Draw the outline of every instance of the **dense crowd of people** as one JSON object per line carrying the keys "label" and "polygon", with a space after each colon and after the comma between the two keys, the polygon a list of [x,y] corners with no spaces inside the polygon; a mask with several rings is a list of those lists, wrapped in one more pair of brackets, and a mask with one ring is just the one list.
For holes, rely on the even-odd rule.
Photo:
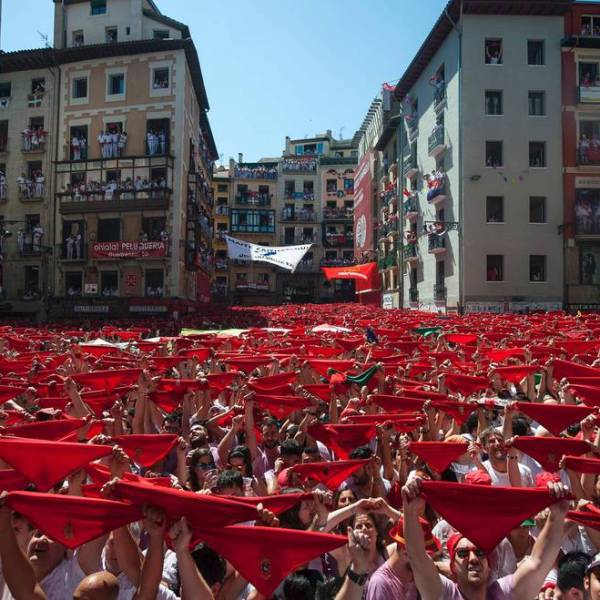
{"label": "dense crowd of people", "polygon": [[143,321],[66,323],[44,327],[0,326],[0,565],[0,596],[4,599],[211,599],[347,600],[414,599],[600,599],[600,437],[596,415],[600,402],[600,317],[593,314],[470,315],[466,317],[385,310],[366,305],[315,305],[224,309],[217,305],[204,314]]}
{"label": "dense crowd of people", "polygon": [[41,125],[38,127],[34,126],[32,127],[26,127],[22,132],[22,138],[23,150],[27,152],[35,151],[46,148],[45,147],[48,134]]}
{"label": "dense crowd of people", "polygon": [[135,179],[129,177],[118,181],[114,180],[110,180],[105,182],[95,181],[81,181],[80,183],[66,184],[62,194],[64,196],[71,196],[73,201],[95,201],[120,199],[122,200],[133,199],[141,192],[148,193],[150,197],[162,197],[165,191],[168,190],[168,181],[163,177],[150,179],[146,177],[136,176]]}
{"label": "dense crowd of people", "polygon": [[40,198],[44,196],[45,190],[45,178],[41,170],[35,170],[28,174],[22,173],[16,180],[21,196],[28,199],[35,198]]}
{"label": "dense crowd of people", "polygon": [[317,165],[318,164],[316,159],[301,159],[285,158],[282,163],[282,167],[283,171],[292,172],[297,172],[316,171]]}
{"label": "dense crowd of people", "polygon": [[235,168],[235,177],[245,179],[277,179],[277,168],[275,167],[260,166],[252,167],[238,165]]}

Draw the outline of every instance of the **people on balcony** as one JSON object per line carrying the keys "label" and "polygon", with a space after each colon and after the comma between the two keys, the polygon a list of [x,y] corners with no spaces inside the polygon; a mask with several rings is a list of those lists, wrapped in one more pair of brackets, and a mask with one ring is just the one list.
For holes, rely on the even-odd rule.
{"label": "people on balcony", "polygon": [[7,185],[6,178],[4,172],[0,171],[0,201],[5,201],[7,198]]}
{"label": "people on balcony", "polygon": [[72,286],[68,288],[67,293],[68,296],[77,296],[81,295],[81,288],[79,287]]}
{"label": "people on balcony", "polygon": [[430,224],[427,229],[428,237],[428,245],[430,251],[437,248],[441,248],[445,247],[445,240],[444,236],[446,232],[444,223],[440,222],[435,222],[434,224]]}
{"label": "people on balcony", "polygon": [[87,148],[88,147],[87,138],[82,135],[74,134],[70,142],[71,146],[71,160],[87,160]]}
{"label": "people on balcony", "polygon": [[65,241],[65,246],[66,258],[69,260],[82,258],[82,243],[83,239],[81,233],[76,233],[78,234],[68,236]]}
{"label": "people on balcony", "polygon": [[287,158],[283,160],[283,170],[288,171],[315,171],[317,167],[317,161],[314,159],[297,159]]}
{"label": "people on balcony", "polygon": [[120,131],[116,128],[112,128],[100,132],[97,138],[100,148],[101,157],[104,159],[116,158],[122,156],[124,153],[127,142],[127,133],[124,131]]}
{"label": "people on balcony", "polygon": [[23,147],[23,151],[34,151],[44,149],[48,133],[41,127],[27,127],[22,131]]}
{"label": "people on balcony", "polygon": [[245,179],[277,179],[277,169],[273,167],[259,166],[254,167],[240,166],[239,165],[235,167],[235,177]]}
{"label": "people on balcony", "polygon": [[63,194],[67,195],[71,195],[74,201],[80,201],[113,200],[119,198],[124,200],[135,198],[137,193],[143,192],[147,192],[150,197],[155,196],[159,199],[168,187],[166,179],[162,177],[151,179],[136,176],[135,180],[128,178],[118,181],[111,180],[106,182],[91,181],[65,185]]}
{"label": "people on balcony", "polygon": [[101,295],[104,297],[114,297],[118,296],[118,290],[116,287],[114,288],[110,286],[106,286],[108,287],[104,287],[101,291]]}
{"label": "people on balcony", "polygon": [[426,180],[428,189],[427,194],[427,200],[431,201],[438,196],[444,193],[445,183],[445,173],[439,170],[434,170],[430,175],[426,175]]}
{"label": "people on balcony", "polygon": [[21,196],[28,199],[35,198],[39,198],[43,197],[45,188],[45,178],[40,169],[32,172],[30,176],[26,176],[23,172],[16,180],[18,185]]}
{"label": "people on balcony", "polygon": [[161,297],[164,295],[164,291],[162,287],[160,286],[152,287],[154,286],[148,286],[146,289],[146,296],[153,297]]}
{"label": "people on balcony", "polygon": [[147,145],[147,151],[149,155],[163,155],[167,153],[167,133],[163,130],[154,131],[149,129],[146,135]]}
{"label": "people on balcony", "polygon": [[32,248],[33,252],[41,252],[42,238],[43,240],[44,230],[40,223],[38,223],[33,226],[31,234],[32,234]]}

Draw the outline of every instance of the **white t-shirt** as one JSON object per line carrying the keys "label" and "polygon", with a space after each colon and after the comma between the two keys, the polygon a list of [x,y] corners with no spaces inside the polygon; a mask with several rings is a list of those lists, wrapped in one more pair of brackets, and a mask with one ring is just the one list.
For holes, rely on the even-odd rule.
{"label": "white t-shirt", "polygon": [[62,600],[71,599],[75,590],[79,584],[86,576],[79,564],[76,553],[70,558],[64,560],[39,583],[48,600]]}
{"label": "white t-shirt", "polygon": [[[483,464],[484,467],[490,475],[492,482],[492,486],[502,486],[509,487],[511,486],[509,478],[508,471],[505,473],[501,473],[493,468],[489,460],[486,460]],[[519,463],[519,470],[521,475],[522,485],[524,487],[535,487],[534,479],[530,469],[527,467]]]}

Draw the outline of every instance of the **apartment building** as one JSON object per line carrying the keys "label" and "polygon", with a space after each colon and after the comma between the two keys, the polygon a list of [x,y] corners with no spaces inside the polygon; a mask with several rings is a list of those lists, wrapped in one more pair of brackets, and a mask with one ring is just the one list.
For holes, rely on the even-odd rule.
{"label": "apartment building", "polygon": [[563,244],[559,229],[563,221],[561,120],[562,101],[560,44],[563,37],[563,18],[572,3],[566,0],[494,1],[482,0],[451,0],[396,86],[394,94],[401,107],[402,121],[396,129],[397,143],[378,142],[381,158],[387,151],[389,166],[382,161],[380,168],[385,187],[398,205],[387,210],[387,218],[397,212],[397,228],[393,218],[389,225],[401,238],[396,248],[402,281],[386,276],[385,306],[405,306],[434,311],[486,311],[552,309],[562,306],[563,268]]}
{"label": "apartment building", "polygon": [[230,184],[229,171],[224,167],[218,167],[213,172],[212,186],[214,203],[213,210],[214,235],[213,240],[214,266],[213,278],[211,288],[211,295],[214,301],[221,302],[227,300],[229,293],[229,282],[230,262],[228,257],[225,237],[230,231],[229,216]]}
{"label": "apartment building", "polygon": [[187,26],[161,14],[154,2],[138,0],[70,0],[55,3],[55,37],[58,58],[60,104],[56,128],[57,148],[54,189],[54,242],[57,248],[52,315],[97,314],[120,316],[138,313],[184,313],[210,301],[210,283],[212,268],[212,166],[217,154],[207,115],[209,106],[196,51]]}
{"label": "apartment building", "polygon": [[600,74],[600,3],[574,3],[571,11],[565,18],[565,37],[562,44],[563,100],[562,125],[563,130],[564,186],[564,217],[565,285],[564,294],[566,306],[573,310],[600,308]]}
{"label": "apartment building", "polygon": [[0,250],[2,258],[0,262],[0,313],[14,315],[37,315],[44,319],[46,302],[51,289],[50,270],[53,252],[51,199],[52,195],[52,164],[56,147],[55,129],[58,73],[51,51],[47,49],[0,54]]}

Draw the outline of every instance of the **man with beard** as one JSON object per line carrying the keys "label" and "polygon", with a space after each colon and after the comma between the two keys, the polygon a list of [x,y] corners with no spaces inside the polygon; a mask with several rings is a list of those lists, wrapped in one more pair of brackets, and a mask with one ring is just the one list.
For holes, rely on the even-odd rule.
{"label": "man with beard", "polygon": [[569,496],[569,489],[561,483],[548,483],[548,489],[553,498],[561,501],[553,503],[549,509],[549,516],[534,546],[530,557],[521,564],[514,573],[496,580],[492,578],[489,557],[459,532],[447,540],[450,556],[450,568],[457,582],[449,580],[439,573],[432,559],[428,556],[418,516],[424,511],[425,501],[421,494],[421,479],[416,477],[402,488],[402,495],[404,514],[404,534],[408,556],[417,588],[423,600],[507,600],[511,598],[536,598],[559,553],[564,533],[564,520],[569,508],[569,502],[563,499]]}
{"label": "man with beard", "polygon": [[270,470],[274,470],[276,461],[280,455],[280,442],[278,425],[276,420],[270,417],[262,420],[260,427],[260,432],[262,439],[261,445],[257,443],[256,434],[254,430],[254,412],[253,414],[254,403],[250,400],[246,400],[245,407],[245,426],[246,442],[251,452],[253,474],[257,477],[264,477],[265,473]]}
{"label": "man with beard", "polygon": [[382,477],[379,465],[375,458],[371,449],[367,446],[360,446],[352,451],[349,456],[350,459],[372,459],[371,463],[361,467],[348,479],[342,485],[342,489],[350,489],[358,500],[365,498],[375,498],[380,497],[386,499],[391,486],[390,482]]}
{"label": "man with beard", "polygon": [[519,454],[517,450],[513,448],[507,448],[505,441],[500,431],[491,427],[484,430],[481,434],[480,438],[483,445],[484,449],[488,455],[488,459],[482,463],[482,467],[489,473],[492,481],[492,486],[534,487],[535,485],[533,476],[530,469],[526,466],[519,463]]}

